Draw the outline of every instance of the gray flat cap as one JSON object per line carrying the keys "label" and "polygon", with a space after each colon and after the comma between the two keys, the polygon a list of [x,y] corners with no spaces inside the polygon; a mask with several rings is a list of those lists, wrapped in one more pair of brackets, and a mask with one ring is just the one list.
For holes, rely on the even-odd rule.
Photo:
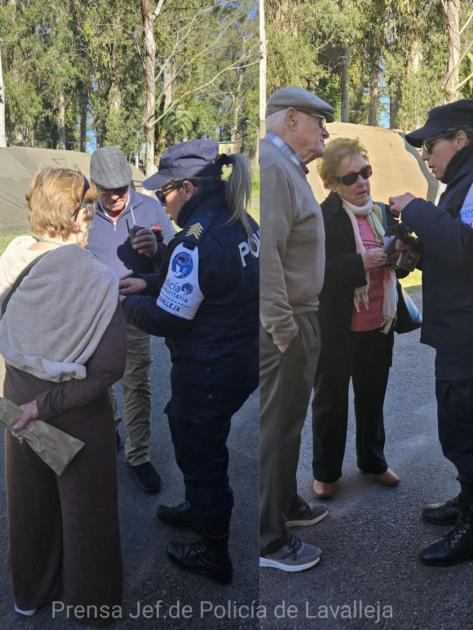
{"label": "gray flat cap", "polygon": [[325,117],[328,122],[333,122],[334,118],[333,114],[334,110],[332,106],[314,94],[302,88],[292,86],[279,89],[272,94],[267,105],[266,113],[266,117],[278,111],[292,107],[297,110],[302,112],[319,114]]}
{"label": "gray flat cap", "polygon": [[132,172],[131,167],[122,151],[118,147],[112,146],[108,146],[95,150],[91,157],[90,168],[91,179],[94,183],[104,189],[111,189],[122,188],[130,184],[132,180]]}

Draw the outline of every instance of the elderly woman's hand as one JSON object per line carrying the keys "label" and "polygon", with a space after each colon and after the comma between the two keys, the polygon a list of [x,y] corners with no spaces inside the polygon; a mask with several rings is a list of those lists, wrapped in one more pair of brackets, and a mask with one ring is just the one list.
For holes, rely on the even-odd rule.
{"label": "elderly woman's hand", "polygon": [[157,242],[155,234],[151,230],[146,228],[143,228],[138,231],[133,239],[132,244],[133,249],[137,251],[137,253],[152,258],[155,256],[157,249]]}
{"label": "elderly woman's hand", "polygon": [[393,196],[389,198],[390,211],[393,216],[398,217],[408,203],[409,203],[416,198],[410,193],[406,193],[398,196]]}
{"label": "elderly woman's hand", "polygon": [[[13,427],[14,431],[19,431],[25,428],[30,422],[39,418],[39,415],[36,400],[28,403],[21,405],[22,414],[21,418],[17,421]],[[24,439],[21,437],[17,438],[21,441]]]}
{"label": "elderly woman's hand", "polygon": [[147,286],[147,284],[145,280],[141,278],[125,278],[120,280],[119,287],[120,294],[120,298],[123,302],[124,297],[134,294],[139,293],[145,290]]}
{"label": "elderly woman's hand", "polygon": [[368,271],[372,269],[384,266],[386,263],[387,258],[384,249],[379,247],[375,247],[366,250],[362,255],[364,270]]}

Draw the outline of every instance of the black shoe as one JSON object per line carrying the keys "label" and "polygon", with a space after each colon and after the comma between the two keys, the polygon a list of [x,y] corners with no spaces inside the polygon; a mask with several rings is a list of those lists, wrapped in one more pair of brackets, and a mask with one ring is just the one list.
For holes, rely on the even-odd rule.
{"label": "black shoe", "polygon": [[456,523],[452,530],[445,535],[442,539],[430,545],[421,552],[420,559],[424,564],[436,566],[451,566],[469,558],[473,557],[473,505],[462,505],[461,510]]}
{"label": "black shoe", "polygon": [[160,504],[159,504],[156,511],[156,515],[158,519],[167,525],[174,527],[186,527],[197,528],[190,504],[186,501],[178,505],[172,507]]}
{"label": "black shoe", "polygon": [[222,584],[227,584],[231,582],[232,578],[232,564],[228,552],[218,553],[209,550],[202,542],[187,543],[189,542],[170,542],[167,547],[167,553],[170,559],[177,565],[184,570],[193,573],[204,575]]}
{"label": "black shoe", "polygon": [[153,466],[150,462],[147,462],[142,464],[130,467],[134,474],[133,475],[134,480],[141,489],[150,494],[157,494],[161,488],[161,480],[159,475]]}
{"label": "black shoe", "polygon": [[116,452],[120,451],[123,447],[123,446],[120,434],[118,430],[116,430]]}
{"label": "black shoe", "polygon": [[460,496],[458,496],[442,504],[440,503],[430,504],[425,506],[422,512],[422,517],[424,521],[442,525],[454,525],[458,518],[460,512],[461,504]]}

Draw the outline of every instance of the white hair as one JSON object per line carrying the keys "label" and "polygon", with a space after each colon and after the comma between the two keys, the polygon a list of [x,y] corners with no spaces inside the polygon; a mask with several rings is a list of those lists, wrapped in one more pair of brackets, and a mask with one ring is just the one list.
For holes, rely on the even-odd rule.
{"label": "white hair", "polygon": [[287,112],[289,108],[286,108],[273,113],[266,117],[265,123],[266,125],[266,131],[271,132],[277,132],[284,125],[285,127],[285,119]]}

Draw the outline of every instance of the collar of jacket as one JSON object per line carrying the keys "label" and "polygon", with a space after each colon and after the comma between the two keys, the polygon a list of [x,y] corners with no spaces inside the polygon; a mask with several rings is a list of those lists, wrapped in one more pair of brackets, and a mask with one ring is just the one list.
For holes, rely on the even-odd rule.
{"label": "collar of jacket", "polygon": [[469,144],[459,151],[452,157],[447,166],[443,177],[441,181],[450,187],[454,186],[457,181],[463,178],[466,174],[471,174],[473,167],[473,140],[471,140]]}
{"label": "collar of jacket", "polygon": [[341,197],[335,192],[331,191],[324,201],[322,203],[323,208],[331,212],[335,213],[340,212],[344,212],[342,201]]}
{"label": "collar of jacket", "polygon": [[177,224],[180,228],[184,228],[197,212],[204,210],[206,214],[219,212],[227,208],[225,196],[225,188],[223,180],[216,183],[204,185],[200,191],[188,201],[184,204],[179,213],[177,219]]}

